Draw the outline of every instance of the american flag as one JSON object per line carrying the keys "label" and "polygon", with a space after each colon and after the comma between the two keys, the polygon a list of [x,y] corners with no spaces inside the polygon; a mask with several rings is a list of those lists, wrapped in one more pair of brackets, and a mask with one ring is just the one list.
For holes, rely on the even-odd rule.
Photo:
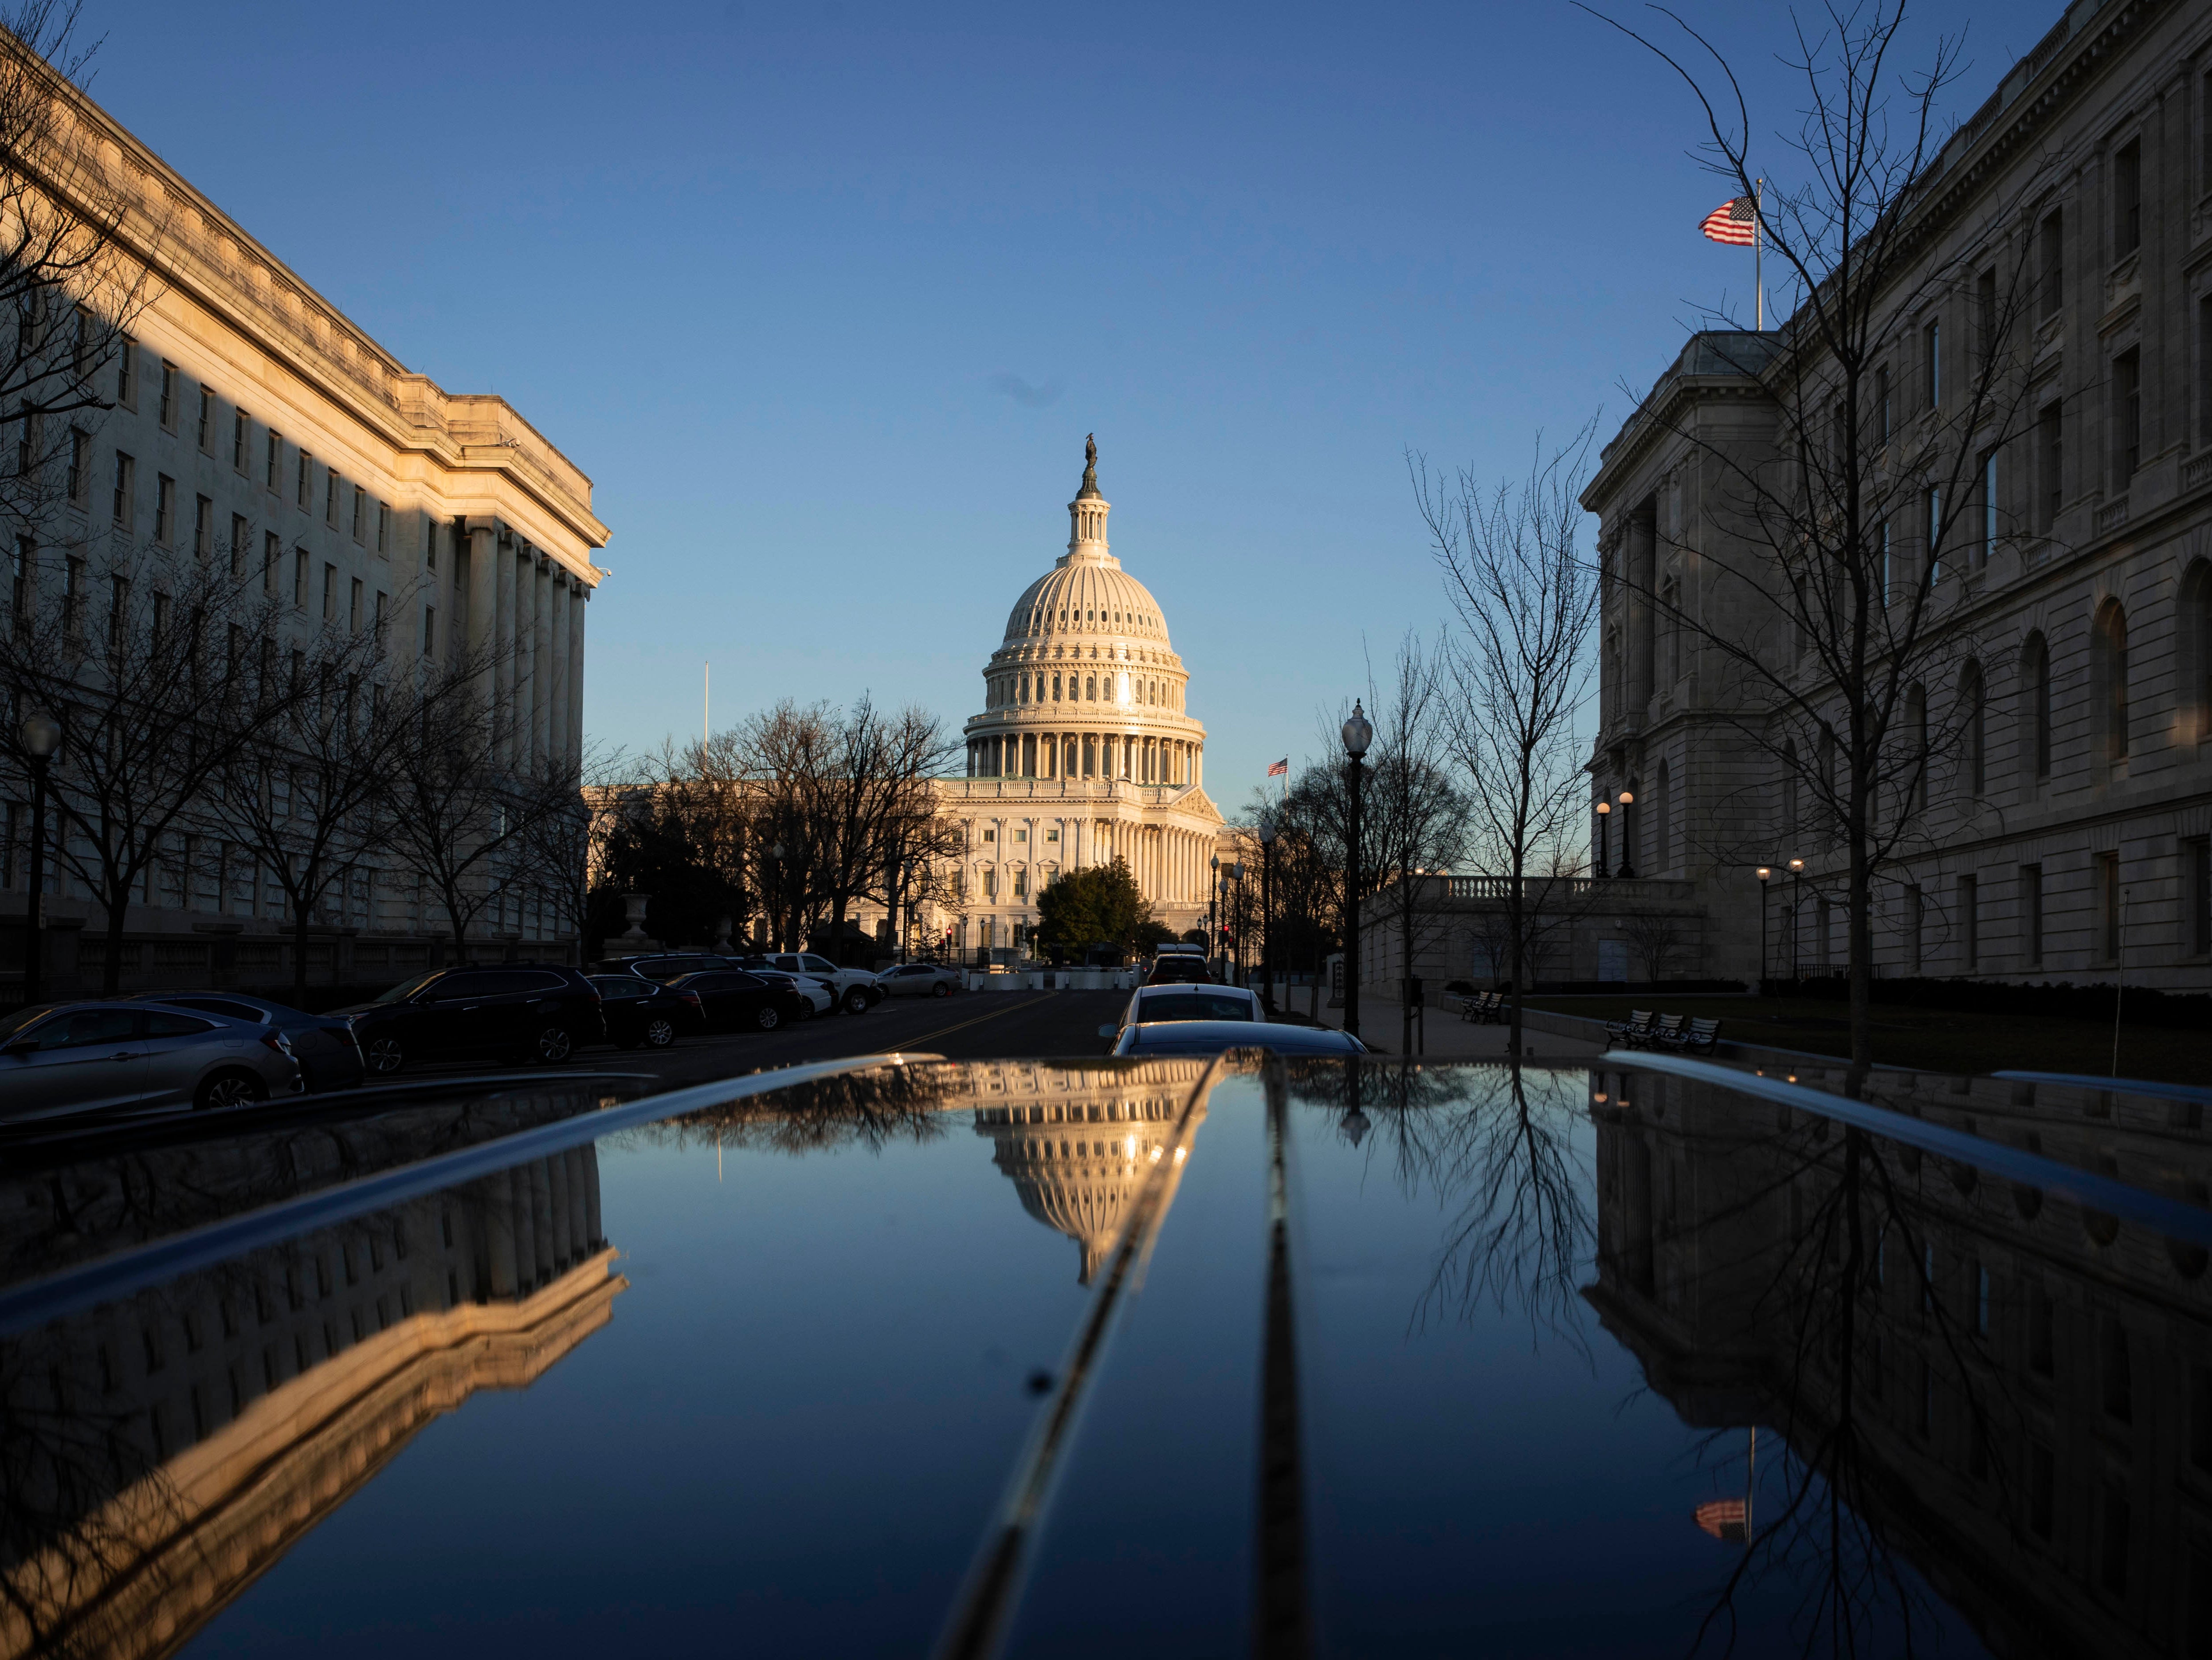
{"label": "american flag", "polygon": [[1698,1527],[1714,1538],[1726,1541],[1741,1542],[1747,1538],[1748,1514],[1747,1502],[1742,1499],[1720,1499],[1709,1501],[1696,1507],[1694,1517]]}
{"label": "american flag", "polygon": [[1752,246],[1756,240],[1757,207],[1754,197],[1742,196],[1729,200],[1707,216],[1700,225],[1705,237],[1723,244]]}
{"label": "american flag", "polygon": [[1288,763],[1286,757],[1270,765],[1267,769],[1267,776],[1286,775]]}

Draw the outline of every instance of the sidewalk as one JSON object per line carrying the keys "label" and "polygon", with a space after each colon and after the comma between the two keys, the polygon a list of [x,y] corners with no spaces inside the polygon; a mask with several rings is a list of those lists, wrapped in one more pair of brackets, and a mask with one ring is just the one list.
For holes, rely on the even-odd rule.
{"label": "sidewalk", "polygon": [[[1413,1054],[1425,1059],[1504,1061],[1509,1057],[1510,1027],[1500,1025],[1473,1025],[1462,1020],[1455,1010],[1432,1004],[1427,1007],[1425,1043],[1417,1014]],[[1606,1050],[1604,1043],[1538,1029],[1531,1023],[1522,1031],[1525,1061],[1577,1063],[1588,1062]],[[1402,1008],[1398,1001],[1362,991],[1359,1033],[1368,1043],[1392,1055],[1400,1054],[1403,1042]],[[1343,1010],[1328,1006],[1325,991],[1315,1017],[1332,1027],[1341,1028]],[[1305,1012],[1304,988],[1294,988],[1288,1007],[1302,1015]]]}

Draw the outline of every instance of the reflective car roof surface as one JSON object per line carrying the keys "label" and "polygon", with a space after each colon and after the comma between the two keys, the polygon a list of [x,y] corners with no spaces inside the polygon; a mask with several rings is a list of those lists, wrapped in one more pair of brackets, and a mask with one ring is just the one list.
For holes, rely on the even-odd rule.
{"label": "reflective car roof surface", "polygon": [[2186,1630],[2204,1543],[2151,1518],[2195,1513],[2190,1451],[2212,1339],[2207,1142],[2197,1122],[2157,1094],[1880,1073],[1853,1099],[1688,1061],[1565,1069],[1261,1055],[1152,1061],[825,1063],[651,1097],[619,1074],[438,1082],[170,1121],[0,1138],[0,1395],[11,1468],[3,1652],[459,1656],[721,1651],[763,1655],[1497,1654],[1679,1657],[1726,1634],[1738,1652],[2138,1652],[2142,1629]]}

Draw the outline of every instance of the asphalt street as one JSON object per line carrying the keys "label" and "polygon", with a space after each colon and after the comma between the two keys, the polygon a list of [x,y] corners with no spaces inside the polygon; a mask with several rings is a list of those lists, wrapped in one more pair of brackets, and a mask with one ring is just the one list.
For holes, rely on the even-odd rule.
{"label": "asphalt street", "polygon": [[[647,1073],[671,1089],[810,1061],[888,1051],[933,1054],[951,1059],[1091,1058],[1103,1055],[1108,1045],[1097,1028],[1116,1018],[1129,993],[1050,991],[1029,993],[957,993],[946,998],[889,999],[861,1015],[826,1014],[772,1033],[729,1033],[683,1038],[667,1050],[621,1049],[601,1044],[580,1049],[564,1065],[541,1068],[547,1073],[580,1071]],[[514,1069],[511,1062],[488,1061],[481,1065],[411,1066],[400,1074],[401,1080]]]}

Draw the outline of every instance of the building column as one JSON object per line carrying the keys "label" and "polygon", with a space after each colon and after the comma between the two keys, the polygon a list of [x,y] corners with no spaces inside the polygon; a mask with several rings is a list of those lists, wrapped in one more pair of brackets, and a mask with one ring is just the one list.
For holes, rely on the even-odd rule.
{"label": "building column", "polygon": [[550,561],[541,555],[533,557],[532,581],[532,618],[536,633],[532,654],[537,682],[533,700],[534,712],[533,743],[538,775],[546,775],[554,757],[553,709],[556,678],[552,611],[553,588]]}
{"label": "building column", "polygon": [[585,626],[591,589],[572,578],[569,606],[568,643],[568,671],[566,690],[567,702],[563,713],[567,726],[569,752],[574,761],[580,766],[582,746],[585,646]]}
{"label": "building column", "polygon": [[[465,651],[476,660],[478,696],[483,707],[489,708],[497,691],[489,660],[495,648],[497,612],[497,577],[493,533],[488,526],[471,528],[465,538],[466,578]],[[462,550],[457,536],[457,553]]]}
{"label": "building column", "polygon": [[574,768],[578,758],[569,752],[566,718],[568,647],[568,637],[573,602],[568,573],[556,564],[550,582],[550,654],[552,671],[551,724],[552,762],[564,772]]}

